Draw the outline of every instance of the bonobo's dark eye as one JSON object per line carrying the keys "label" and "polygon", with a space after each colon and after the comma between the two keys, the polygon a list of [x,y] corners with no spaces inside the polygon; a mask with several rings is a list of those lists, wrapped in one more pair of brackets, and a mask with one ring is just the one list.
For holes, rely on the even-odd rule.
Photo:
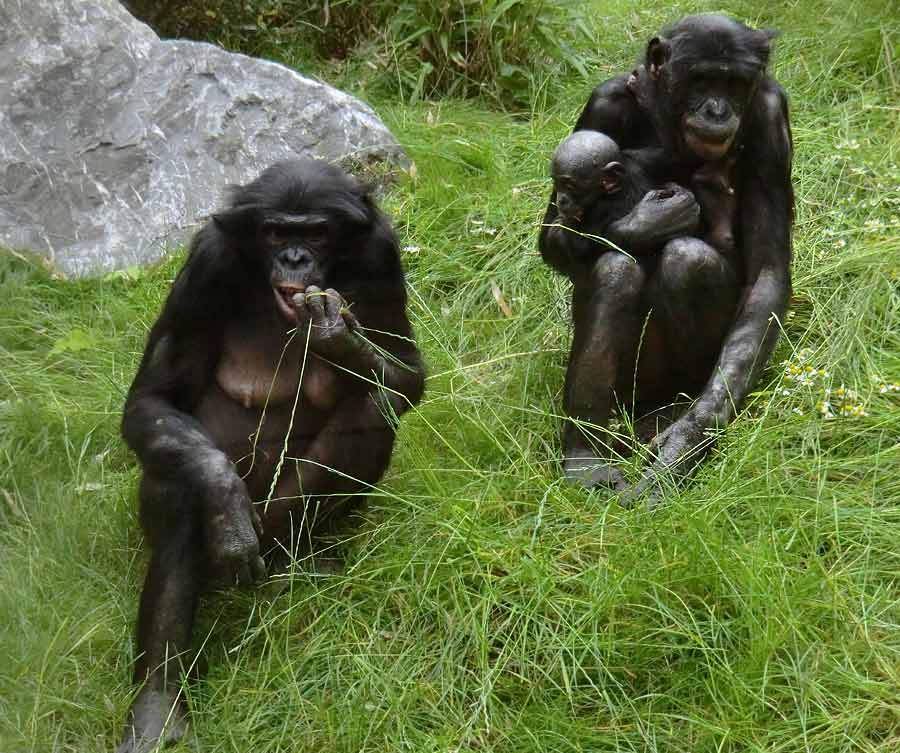
{"label": "bonobo's dark eye", "polygon": [[287,229],[279,226],[270,226],[266,228],[265,235],[267,243],[273,246],[278,246],[282,245],[288,241],[290,237],[290,234]]}
{"label": "bonobo's dark eye", "polygon": [[328,226],[324,225],[315,225],[304,228],[302,232],[302,237],[304,241],[312,245],[320,245],[324,244],[328,236]]}

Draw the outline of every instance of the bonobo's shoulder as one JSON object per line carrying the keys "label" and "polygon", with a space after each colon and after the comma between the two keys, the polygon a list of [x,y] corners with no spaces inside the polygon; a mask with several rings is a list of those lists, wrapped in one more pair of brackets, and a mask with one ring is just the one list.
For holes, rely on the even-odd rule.
{"label": "bonobo's shoulder", "polygon": [[765,77],[760,84],[756,99],[756,104],[759,117],[764,123],[775,123],[786,120],[788,116],[788,99],[784,88],[774,79],[770,77]]}
{"label": "bonobo's shoulder", "polygon": [[631,119],[637,114],[638,108],[636,100],[628,85],[630,74],[624,74],[604,81],[594,88],[574,130],[594,130],[603,132],[618,140],[625,136]]}
{"label": "bonobo's shoulder", "polygon": [[620,97],[631,97],[627,84],[629,79],[632,74],[620,74],[598,84],[592,92],[591,99],[597,99],[608,98],[614,100]]}

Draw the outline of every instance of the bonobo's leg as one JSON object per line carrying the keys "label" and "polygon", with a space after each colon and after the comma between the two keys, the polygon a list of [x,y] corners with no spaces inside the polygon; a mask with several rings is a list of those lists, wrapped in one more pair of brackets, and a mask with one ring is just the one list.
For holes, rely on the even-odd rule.
{"label": "bonobo's leg", "polygon": [[[655,328],[661,329],[666,341],[673,398],[678,391],[697,396],[712,375],[724,338],[732,324],[740,294],[740,277],[730,260],[704,242],[695,238],[680,238],[671,241],[664,247],[655,273],[646,286]],[[663,476],[676,477],[688,475],[711,445],[703,436],[703,427],[693,427],[683,418],[655,437],[649,448],[658,458],[644,474],[640,482],[619,500],[625,506],[630,506],[638,497],[645,496],[650,510],[658,503],[664,490]],[[670,446],[675,426],[681,427],[677,437],[678,447]],[[643,402],[642,387],[639,379],[637,401],[639,405]],[[682,450],[695,450],[683,457]],[[677,458],[683,467],[672,465]]]}
{"label": "bonobo's leg", "polygon": [[325,425],[297,460],[286,464],[277,484],[273,500],[259,511],[263,522],[262,551],[270,551],[274,548],[299,546],[302,550],[309,543],[297,537],[308,537],[327,531],[340,523],[347,515],[364,502],[366,492],[381,479],[390,461],[395,433],[387,402],[367,394],[346,398],[333,412]]}
{"label": "bonobo's leg", "polygon": [[738,273],[730,260],[708,244],[695,238],[687,237],[672,240],[663,248],[655,273],[649,282],[647,291],[655,322],[663,330],[677,389],[692,395],[698,394],[710,376],[721,349],[723,339],[732,323],[740,293]]}
{"label": "bonobo's leg", "polygon": [[[605,427],[613,407],[617,386],[630,384],[629,377],[634,371],[642,321],[642,295],[646,274],[641,264],[618,252],[610,251],[600,256],[588,273],[576,279],[573,298],[574,337],[565,382],[565,412],[573,419]],[[563,472],[566,479],[589,488],[603,484],[616,489],[624,488],[624,480],[620,472],[609,465],[610,452],[608,446],[598,454],[597,443],[572,421],[566,421],[563,431]]]}
{"label": "bonobo's leg", "polygon": [[138,619],[137,640],[138,657],[135,666],[135,683],[141,687],[131,709],[123,740],[116,753],[142,753],[153,750],[161,742],[172,742],[182,737],[186,728],[184,707],[178,696],[183,668],[190,664],[190,645],[193,622],[203,574],[203,545],[195,507],[187,497],[188,492],[176,484],[145,476],[140,488],[141,520],[152,553],[141,597]]}

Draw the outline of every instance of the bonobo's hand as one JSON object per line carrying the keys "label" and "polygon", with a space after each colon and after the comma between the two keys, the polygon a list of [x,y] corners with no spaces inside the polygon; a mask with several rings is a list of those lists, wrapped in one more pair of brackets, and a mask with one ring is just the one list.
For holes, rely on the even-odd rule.
{"label": "bonobo's hand", "polygon": [[310,326],[309,345],[313,351],[324,356],[339,356],[354,347],[355,343],[352,332],[360,326],[357,321],[338,292],[333,289],[322,290],[315,286],[308,286],[304,293],[298,293],[292,298],[298,314],[301,332],[305,332],[306,326]]}
{"label": "bonobo's hand", "polygon": [[700,208],[692,192],[680,185],[674,183],[670,183],[662,188],[649,191],[626,218],[630,229],[648,243],[663,243],[676,237],[693,234],[698,226],[700,212]]}
{"label": "bonobo's hand", "polygon": [[572,205],[565,211],[559,210],[556,218],[554,224],[562,225],[568,228],[575,228],[582,220],[584,213],[584,209],[576,205]]}
{"label": "bonobo's hand", "polygon": [[262,532],[261,522],[248,495],[244,481],[233,472],[221,474],[219,482],[209,492],[203,529],[207,553],[215,579],[229,585],[246,585],[263,580],[265,576],[265,566],[259,554],[259,536]]}
{"label": "bonobo's hand", "polygon": [[714,438],[706,433],[704,425],[690,409],[686,414],[654,438],[649,445],[649,450],[654,460],[634,488],[620,496],[619,503],[624,507],[632,507],[640,498],[645,498],[648,510],[653,510],[661,500],[665,492],[690,476],[714,443]]}

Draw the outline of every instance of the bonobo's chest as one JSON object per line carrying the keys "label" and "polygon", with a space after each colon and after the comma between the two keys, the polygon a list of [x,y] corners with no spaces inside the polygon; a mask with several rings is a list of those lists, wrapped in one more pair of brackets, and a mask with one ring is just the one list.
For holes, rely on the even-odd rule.
{"label": "bonobo's chest", "polygon": [[286,447],[292,453],[300,453],[320,429],[338,402],[342,388],[342,376],[336,369],[307,350],[304,333],[288,336],[280,322],[271,322],[271,327],[264,327],[257,321],[251,326],[238,322],[225,326],[220,355],[209,384],[193,414],[207,428],[217,446],[241,467],[252,459],[256,470],[264,472]]}

